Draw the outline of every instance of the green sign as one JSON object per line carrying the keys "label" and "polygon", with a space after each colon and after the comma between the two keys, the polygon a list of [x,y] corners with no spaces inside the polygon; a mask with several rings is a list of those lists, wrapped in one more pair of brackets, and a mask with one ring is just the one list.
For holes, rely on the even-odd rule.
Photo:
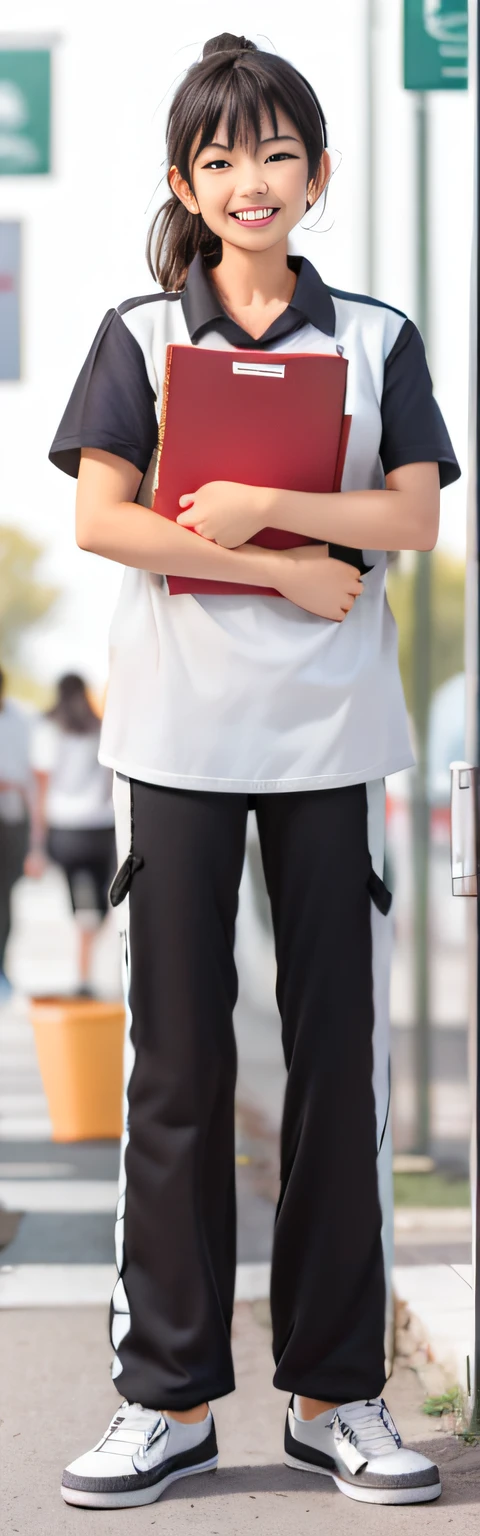
{"label": "green sign", "polygon": [[0,49],[0,175],[39,175],[50,171],[50,51],[46,49],[26,49]]}
{"label": "green sign", "polygon": [[468,0],[404,0],[404,86],[415,91],[466,89],[468,84]]}

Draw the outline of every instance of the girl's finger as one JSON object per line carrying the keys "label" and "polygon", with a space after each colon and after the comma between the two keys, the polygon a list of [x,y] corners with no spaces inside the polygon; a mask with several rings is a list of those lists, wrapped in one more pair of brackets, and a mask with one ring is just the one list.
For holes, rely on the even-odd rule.
{"label": "girl's finger", "polygon": [[184,493],[179,499],[179,504],[183,507],[189,506],[193,505],[194,497],[194,493]]}

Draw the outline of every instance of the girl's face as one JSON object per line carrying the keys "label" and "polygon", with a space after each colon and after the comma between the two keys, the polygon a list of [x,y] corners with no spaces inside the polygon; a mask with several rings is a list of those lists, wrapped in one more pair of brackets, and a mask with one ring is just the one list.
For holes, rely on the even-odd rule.
{"label": "girl's face", "polygon": [[228,149],[227,120],[220,118],[213,143],[205,147],[196,159],[196,145],[192,151],[191,189],[175,167],[171,168],[168,178],[172,189],[191,212],[201,213],[208,228],[223,241],[251,252],[262,251],[285,239],[305,214],[307,197],[311,206],[324,189],[331,173],[328,151],[323,154],[317,178],[309,181],[306,149],[293,122],[279,107],[277,113],[278,138],[267,112],[262,113],[260,143],[256,147],[253,136],[246,147],[236,142],[232,150]]}

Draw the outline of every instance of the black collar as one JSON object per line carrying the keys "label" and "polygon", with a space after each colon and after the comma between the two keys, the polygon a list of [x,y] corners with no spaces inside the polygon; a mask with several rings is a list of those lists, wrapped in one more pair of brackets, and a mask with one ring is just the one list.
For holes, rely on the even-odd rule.
{"label": "black collar", "polygon": [[209,278],[207,268],[198,252],[189,269],[186,286],[181,296],[182,307],[191,340],[195,345],[202,333],[210,329],[219,329],[233,345],[260,348],[308,323],[329,336],[335,335],[335,308],[330,292],[314,267],[304,256],[288,256],[288,266],[297,273],[296,290],[289,305],[260,338],[254,339],[226,313]]}

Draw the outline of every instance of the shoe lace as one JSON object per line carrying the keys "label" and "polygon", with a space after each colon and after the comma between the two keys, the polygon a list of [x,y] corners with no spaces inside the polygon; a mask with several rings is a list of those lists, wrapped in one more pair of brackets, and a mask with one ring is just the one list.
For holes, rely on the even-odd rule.
{"label": "shoe lace", "polygon": [[113,1439],[135,1447],[141,1457],[145,1455],[153,1441],[159,1438],[168,1428],[163,1414],[155,1410],[146,1409],[140,1404],[136,1403],[130,1404],[124,1403],[118,1413],[111,1421],[105,1440]]}
{"label": "shoe lace", "polygon": [[397,1449],[401,1448],[401,1439],[392,1417],[383,1399],[376,1399],[353,1405],[337,1411],[332,1422],[338,1439],[347,1441],[368,1459],[372,1456],[379,1456],[391,1453],[393,1441]]}

